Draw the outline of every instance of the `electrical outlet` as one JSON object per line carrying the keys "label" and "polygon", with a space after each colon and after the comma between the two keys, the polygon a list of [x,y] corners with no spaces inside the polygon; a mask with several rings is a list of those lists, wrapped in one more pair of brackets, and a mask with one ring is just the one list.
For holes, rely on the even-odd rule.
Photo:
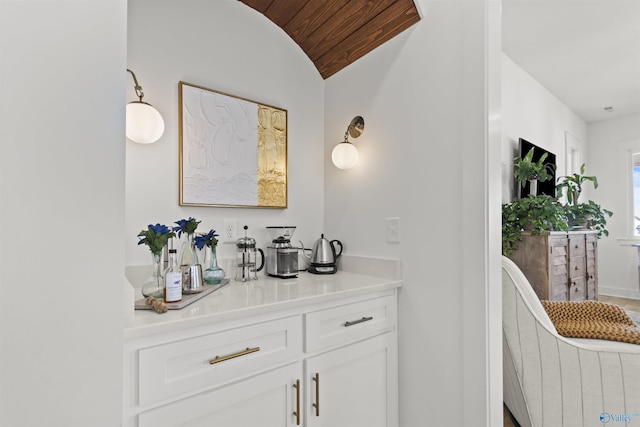
{"label": "electrical outlet", "polygon": [[400,219],[397,217],[393,217],[391,218],[386,218],[386,239],[388,243],[400,243],[400,222],[399,224]]}
{"label": "electrical outlet", "polygon": [[237,234],[238,230],[237,221],[234,219],[223,219],[223,230],[221,236],[224,243],[234,243],[237,239]]}

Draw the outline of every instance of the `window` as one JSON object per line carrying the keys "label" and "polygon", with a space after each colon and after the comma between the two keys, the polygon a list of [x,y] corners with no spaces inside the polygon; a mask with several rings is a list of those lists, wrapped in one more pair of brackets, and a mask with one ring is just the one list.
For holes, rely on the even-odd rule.
{"label": "window", "polygon": [[[618,199],[620,203],[617,208],[613,207],[614,215],[609,232],[615,234],[619,243],[623,245],[630,245],[640,243],[640,192],[640,139],[627,139],[615,143],[618,160],[616,163],[618,172],[618,183],[616,191],[619,195]],[[615,221],[619,227],[613,227]]]}
{"label": "window", "polygon": [[640,236],[640,153],[633,153],[632,156],[633,178],[633,228],[634,226],[633,235],[636,236]]}

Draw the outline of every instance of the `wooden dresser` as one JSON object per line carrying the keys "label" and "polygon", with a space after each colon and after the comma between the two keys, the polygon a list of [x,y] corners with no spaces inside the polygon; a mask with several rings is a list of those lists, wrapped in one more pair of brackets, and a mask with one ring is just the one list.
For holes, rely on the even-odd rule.
{"label": "wooden dresser", "polygon": [[551,232],[539,235],[532,235],[528,233],[523,233],[523,240],[519,242],[516,250],[509,256],[523,272],[528,279],[540,300],[567,301],[597,300],[598,296],[597,245],[598,236],[596,231]]}

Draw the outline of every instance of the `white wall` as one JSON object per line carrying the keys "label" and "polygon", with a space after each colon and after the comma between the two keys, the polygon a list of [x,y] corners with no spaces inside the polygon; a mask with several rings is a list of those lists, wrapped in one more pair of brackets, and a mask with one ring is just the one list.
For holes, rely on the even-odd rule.
{"label": "white wall", "polygon": [[[556,177],[566,176],[565,159],[565,134],[569,132],[569,138],[580,151],[580,163],[586,162],[587,126],[581,119],[545,88],[517,65],[507,56],[503,54],[502,61],[502,127],[503,131],[502,154],[502,203],[512,202],[514,193],[513,158],[518,156],[518,139],[522,138],[555,154],[557,166]],[[590,170],[589,164],[586,171]]]}
{"label": "white wall", "polygon": [[0,5],[0,220],[2,227],[0,247],[0,425],[9,427],[42,426],[78,427],[119,425],[121,418],[123,300],[124,156],[124,132],[126,25],[126,0],[92,1],[73,0],[23,1],[1,0]]}
{"label": "white wall", "polygon": [[[499,122],[500,59],[500,19],[498,2],[418,1],[424,18],[412,28],[326,80],[325,198],[327,235],[343,240],[346,253],[402,259],[404,284],[400,294],[399,326],[400,356],[400,425],[407,427],[430,425],[464,426],[501,425],[501,401],[500,294],[495,265],[500,252],[499,127],[489,128]],[[365,118],[365,132],[353,142],[361,154],[356,168],[346,171],[335,169],[330,160],[331,149],[340,142],[351,119],[358,114]],[[385,219],[389,217],[400,217],[400,244],[385,242]]]}
{"label": "white wall", "polygon": [[[126,151],[126,265],[150,264],[150,256],[147,247],[137,245],[137,233],[151,223],[159,222],[172,226],[174,221],[191,216],[203,221],[198,231],[222,230],[224,217],[238,219],[239,228],[246,224],[249,228],[249,235],[257,239],[258,245],[264,249],[270,240],[264,227],[272,225],[298,225],[294,240],[301,239],[308,247],[321,235],[323,220],[323,190],[324,82],[311,62],[297,45],[278,27],[262,15],[236,0],[129,0],[127,66],[135,72],[145,94],[144,100],[156,106],[164,117],[166,128],[164,136],[152,145],[141,145],[127,140]],[[288,110],[288,170],[289,186],[288,209],[252,209],[209,207],[182,207],[178,205],[178,84],[180,80],[282,108]],[[221,258],[234,257],[235,245],[219,245],[218,253]],[[127,100],[134,100],[133,83],[128,80]]]}
{"label": "white wall", "polygon": [[625,297],[640,298],[638,278],[638,253],[636,248],[628,246],[631,242],[640,243],[640,239],[631,237],[633,224],[629,221],[632,213],[627,202],[631,185],[630,176],[626,174],[632,164],[626,163],[628,150],[633,148],[635,152],[640,152],[640,113],[598,122],[590,123],[588,127],[589,140],[588,144],[587,173],[598,177],[599,187],[588,195],[605,208],[615,213],[607,222],[607,227],[610,233],[609,237],[600,239],[599,244],[599,293]]}

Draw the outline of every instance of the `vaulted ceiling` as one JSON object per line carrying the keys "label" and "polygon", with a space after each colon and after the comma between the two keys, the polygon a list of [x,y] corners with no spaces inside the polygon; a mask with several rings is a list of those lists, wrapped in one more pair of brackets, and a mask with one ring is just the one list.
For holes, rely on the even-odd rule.
{"label": "vaulted ceiling", "polygon": [[324,80],[411,26],[421,19],[413,0],[239,0],[243,3],[261,13],[285,31],[302,49],[315,65]]}

